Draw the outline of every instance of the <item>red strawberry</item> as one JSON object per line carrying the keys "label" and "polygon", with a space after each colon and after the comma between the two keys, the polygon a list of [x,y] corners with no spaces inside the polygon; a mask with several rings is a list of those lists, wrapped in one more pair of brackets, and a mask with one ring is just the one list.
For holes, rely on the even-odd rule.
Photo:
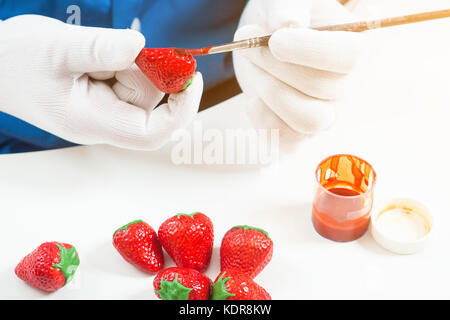
{"label": "red strawberry", "polygon": [[162,246],[173,259],[177,266],[182,267],[191,268],[201,272],[205,270],[209,264],[212,252],[214,236],[213,233],[213,225],[210,219],[202,213],[197,212],[190,214],[179,214],[165,221],[159,228],[158,233]]}
{"label": "red strawberry", "polygon": [[51,292],[59,289],[72,280],[75,272],[80,262],[76,249],[72,245],[58,242],[47,242],[42,244],[36,249],[22,259],[15,269],[15,274],[21,279],[31,285],[40,289]]}
{"label": "red strawberry", "polygon": [[255,282],[252,278],[236,269],[227,269],[229,270],[222,271],[216,279],[213,286],[212,300],[271,300],[271,297],[267,291]]}
{"label": "red strawberry", "polygon": [[268,264],[272,257],[273,251],[273,243],[266,231],[248,226],[235,226],[227,232],[222,240],[220,251],[221,261],[221,270],[230,269],[237,269],[253,278],[262,271],[264,267]]}
{"label": "red strawberry", "polygon": [[211,294],[212,282],[208,277],[193,269],[187,268],[173,267],[161,271],[155,278],[153,283],[156,296],[163,300],[208,300]]}
{"label": "red strawberry", "polygon": [[151,226],[141,220],[137,220],[127,224],[114,232],[113,237],[113,245],[115,247],[125,260],[144,272],[151,273],[155,273],[163,268],[164,262],[163,252],[156,233]]}
{"label": "red strawberry", "polygon": [[174,48],[144,48],[140,53],[136,59],[136,64],[147,77],[159,90],[165,93],[176,93],[185,89],[190,85],[196,68],[196,61],[194,57],[186,55],[181,55],[175,52]]}

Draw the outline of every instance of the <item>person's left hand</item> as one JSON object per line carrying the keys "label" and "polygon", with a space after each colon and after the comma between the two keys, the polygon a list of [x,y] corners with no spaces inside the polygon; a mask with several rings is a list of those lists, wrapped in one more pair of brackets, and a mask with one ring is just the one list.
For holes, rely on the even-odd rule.
{"label": "person's left hand", "polygon": [[56,19],[34,15],[15,16],[0,23],[0,110],[30,123],[64,139],[79,144],[108,144],[128,149],[147,150],[157,150],[170,141],[173,132],[188,125],[194,118],[197,113],[203,89],[203,79],[200,73],[196,73],[190,86],[182,92],[171,94],[166,103],[158,105],[165,93],[160,92],[137,68],[134,61],[145,44],[145,37],[137,31],[87,27],[66,24]]}

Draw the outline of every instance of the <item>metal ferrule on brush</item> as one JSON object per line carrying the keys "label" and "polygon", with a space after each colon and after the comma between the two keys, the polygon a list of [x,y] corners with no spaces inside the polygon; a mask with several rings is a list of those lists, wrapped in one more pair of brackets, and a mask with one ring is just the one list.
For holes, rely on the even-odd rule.
{"label": "metal ferrule on brush", "polygon": [[222,45],[212,47],[209,51],[208,54],[213,54],[227,52],[232,51],[238,49],[255,48],[253,47],[267,46],[270,38],[270,36],[266,36],[262,37],[258,37],[229,43]]}

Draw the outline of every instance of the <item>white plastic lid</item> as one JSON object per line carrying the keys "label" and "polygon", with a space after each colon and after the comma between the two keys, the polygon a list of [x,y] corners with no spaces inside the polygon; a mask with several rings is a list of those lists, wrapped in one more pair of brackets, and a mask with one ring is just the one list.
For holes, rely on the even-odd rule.
{"label": "white plastic lid", "polygon": [[401,198],[403,199],[395,199],[390,201],[372,214],[371,221],[371,231],[374,238],[381,246],[393,252],[401,254],[409,254],[414,253],[423,248],[432,234],[433,226],[433,219],[428,209],[420,203],[411,199]]}

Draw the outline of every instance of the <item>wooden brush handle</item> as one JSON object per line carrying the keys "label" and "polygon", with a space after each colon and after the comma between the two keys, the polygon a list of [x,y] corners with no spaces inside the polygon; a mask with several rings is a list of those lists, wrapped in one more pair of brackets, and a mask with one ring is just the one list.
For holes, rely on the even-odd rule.
{"label": "wooden brush handle", "polygon": [[357,22],[351,23],[328,26],[318,27],[312,28],[316,30],[329,31],[345,31],[360,32],[374,29],[406,24],[413,23],[430,20],[445,18],[450,17],[450,9],[443,10],[415,14],[390,18],[386,18],[377,20]]}
{"label": "wooden brush handle", "polygon": [[[435,11],[401,16],[369,21],[352,22],[352,23],[334,25],[317,27],[313,27],[312,29],[322,31],[340,31],[361,32],[369,30],[400,25],[413,23],[444,18],[450,17],[450,8],[445,10]],[[258,44],[251,47],[266,45],[267,46],[271,36],[270,35],[253,39],[249,39],[256,43]]]}

